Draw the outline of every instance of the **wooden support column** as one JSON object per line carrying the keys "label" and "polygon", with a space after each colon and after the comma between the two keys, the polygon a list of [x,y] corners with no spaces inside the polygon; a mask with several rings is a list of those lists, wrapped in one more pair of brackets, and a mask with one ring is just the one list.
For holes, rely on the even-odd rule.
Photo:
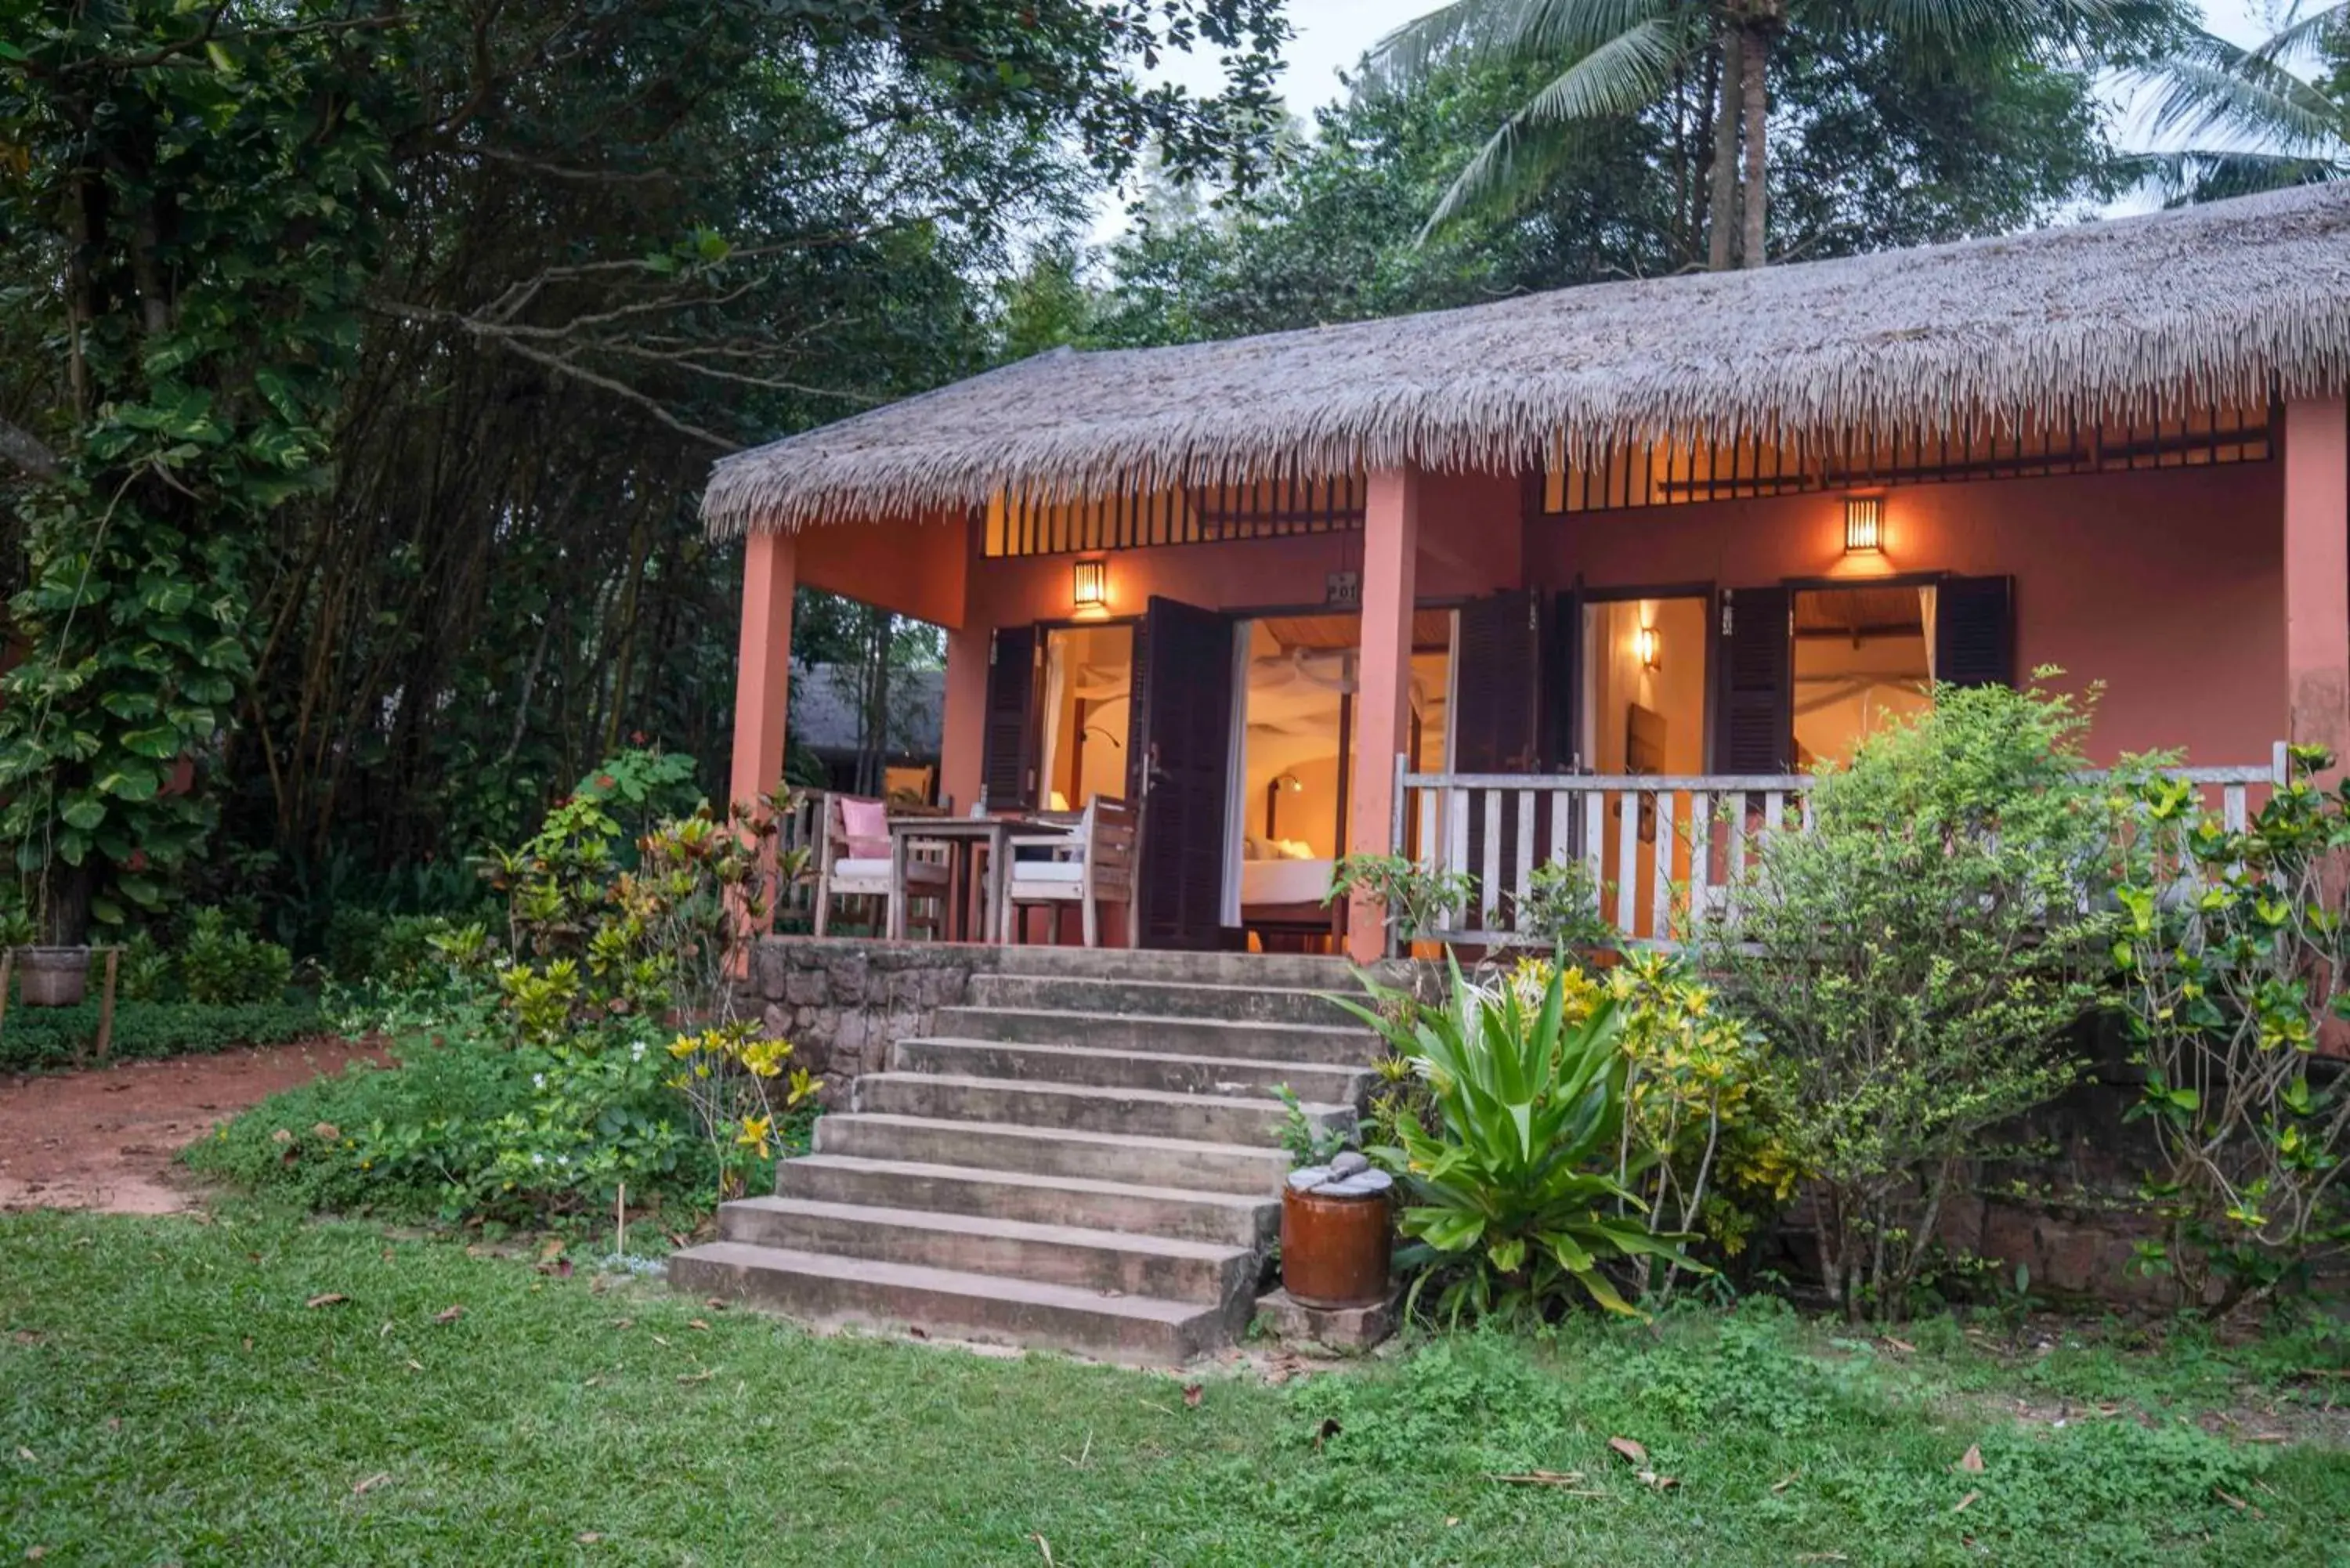
{"label": "wooden support column", "polygon": [[[1397,758],[1409,748],[1410,669],[1421,477],[1414,469],[1373,471],[1368,479],[1363,548],[1361,646],[1347,852],[1382,856],[1390,852]],[[1385,910],[1378,902],[1357,896],[1349,909],[1348,954],[1358,962],[1372,962],[1385,953]]]}
{"label": "wooden support column", "polygon": [[2336,773],[2350,755],[2350,415],[2343,397],[2289,401],[2283,415],[2283,538],[2290,739],[2296,744],[2325,746],[2337,757]]}
{"label": "wooden support column", "polygon": [[796,541],[789,532],[752,533],[746,540],[730,788],[731,801],[748,805],[779,784],[784,766],[796,561]]}

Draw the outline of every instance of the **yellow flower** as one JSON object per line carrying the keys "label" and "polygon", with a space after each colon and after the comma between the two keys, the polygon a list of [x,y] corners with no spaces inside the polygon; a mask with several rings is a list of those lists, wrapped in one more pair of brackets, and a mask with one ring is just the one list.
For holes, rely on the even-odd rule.
{"label": "yellow flower", "polygon": [[735,1141],[740,1146],[754,1147],[763,1158],[770,1152],[772,1116],[749,1116],[743,1118]]}

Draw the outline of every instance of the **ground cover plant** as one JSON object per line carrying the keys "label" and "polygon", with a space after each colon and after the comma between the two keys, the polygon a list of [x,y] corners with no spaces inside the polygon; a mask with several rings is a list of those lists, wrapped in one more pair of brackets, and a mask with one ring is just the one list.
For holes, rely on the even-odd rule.
{"label": "ground cover plant", "polygon": [[76,1563],[338,1562],[1056,1563],[1780,1564],[1805,1559],[1857,1563],[2322,1563],[2339,1551],[2350,1466],[2303,1369],[2341,1366],[2344,1342],[2315,1332],[2231,1351],[2199,1336],[2160,1357],[2093,1343],[2016,1356],[1939,1324],[1904,1350],[1881,1338],[1833,1339],[1772,1303],[1619,1325],[1587,1314],[1537,1339],[1467,1334],[1347,1376],[1164,1377],[1045,1357],[997,1360],[900,1342],[827,1338],[626,1281],[355,1222],[313,1223],[234,1204],[203,1222],[0,1216],[0,1559]]}

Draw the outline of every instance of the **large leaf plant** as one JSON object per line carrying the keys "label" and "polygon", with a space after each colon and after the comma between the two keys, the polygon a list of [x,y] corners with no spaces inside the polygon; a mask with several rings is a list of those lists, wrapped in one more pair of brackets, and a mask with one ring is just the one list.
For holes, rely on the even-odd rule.
{"label": "large leaf plant", "polygon": [[1419,1270],[1407,1305],[1416,1311],[1425,1289],[1437,1284],[1436,1316],[1457,1323],[1463,1315],[1537,1318],[1581,1294],[1613,1313],[1634,1314],[1603,1266],[1649,1256],[1699,1269],[1681,1251],[1688,1236],[1654,1233],[1632,1213],[1644,1206],[1618,1179],[1628,1057],[1618,1046],[1619,1004],[1607,997],[1578,1020],[1568,1018],[1561,969],[1532,1005],[1506,982],[1489,987],[1471,982],[1451,962],[1447,1000],[1428,1005],[1367,981],[1376,1006],[1340,1003],[1374,1027],[1424,1082],[1436,1126],[1407,1114],[1393,1120],[1394,1142],[1366,1151],[1396,1177],[1409,1197],[1399,1225],[1411,1242],[1399,1261]]}

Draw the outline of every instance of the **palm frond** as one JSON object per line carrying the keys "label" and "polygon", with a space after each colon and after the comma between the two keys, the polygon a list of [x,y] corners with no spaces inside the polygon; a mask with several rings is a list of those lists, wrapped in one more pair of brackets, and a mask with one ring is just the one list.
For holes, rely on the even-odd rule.
{"label": "palm frond", "polygon": [[2350,160],[2328,161],[2270,153],[2187,151],[2136,154],[2119,161],[2125,181],[2157,193],[2168,206],[2213,201],[2350,178]]}
{"label": "palm frond", "polygon": [[2216,132],[2245,140],[2245,151],[2263,150],[2323,157],[2335,156],[2344,145],[2346,116],[2344,107],[2282,67],[2206,33],[2184,52],[2138,76],[2158,89],[2148,115],[2149,129],[2158,136],[2203,137]]}
{"label": "palm frond", "polygon": [[1403,25],[1378,40],[1367,55],[1359,91],[1367,94],[1405,90],[1423,81],[1442,64],[1456,57],[1552,60],[1575,57],[1640,25],[1676,11],[1695,15],[1693,0],[1458,0]]}
{"label": "palm frond", "polygon": [[2303,16],[2297,5],[2284,26],[2251,51],[2253,56],[2273,64],[2282,64],[2322,50],[2329,44],[2350,43],[2350,0],[2339,2]]}
{"label": "palm frond", "polygon": [[1447,191],[1418,237],[1421,243],[1446,224],[1474,209],[1504,205],[1523,197],[1561,166],[1576,143],[1575,130],[1586,121],[1639,112],[1669,86],[1675,63],[1685,57],[1692,34],[1678,18],[1660,18],[1640,24],[1602,43],[1544,87],[1482,146]]}
{"label": "palm frond", "polygon": [[2076,43],[2119,21],[2129,7],[2126,0],[1848,0],[1835,8],[1835,20],[1856,31],[1880,34],[1899,40],[1969,46],[2060,42]]}

